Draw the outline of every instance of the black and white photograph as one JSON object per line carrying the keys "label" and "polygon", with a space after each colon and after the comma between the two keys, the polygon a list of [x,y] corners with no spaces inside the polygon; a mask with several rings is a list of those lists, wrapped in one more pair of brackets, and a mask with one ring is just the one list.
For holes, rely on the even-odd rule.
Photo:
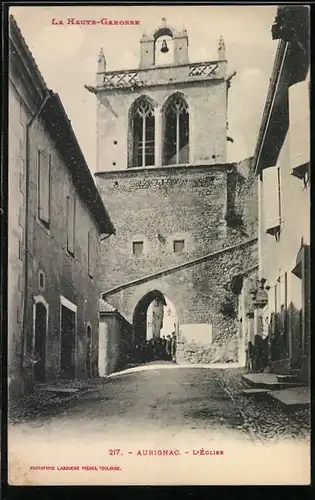
{"label": "black and white photograph", "polygon": [[301,4],[287,5],[131,5],[10,5],[8,14],[8,282],[7,291],[8,483],[13,486],[84,485],[171,485],[310,485],[310,345],[310,6]]}

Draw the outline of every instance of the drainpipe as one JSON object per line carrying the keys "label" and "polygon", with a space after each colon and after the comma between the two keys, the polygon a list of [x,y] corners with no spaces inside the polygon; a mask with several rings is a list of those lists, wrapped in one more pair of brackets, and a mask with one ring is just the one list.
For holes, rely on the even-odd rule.
{"label": "drainpipe", "polygon": [[39,108],[31,118],[26,127],[26,143],[25,152],[26,156],[25,175],[25,227],[24,236],[25,234],[24,243],[25,248],[24,259],[24,301],[23,316],[22,339],[22,354],[21,365],[22,369],[26,352],[26,328],[28,328],[28,280],[29,274],[28,270],[29,262],[29,249],[28,240],[29,218],[29,211],[30,188],[29,184],[30,170],[30,131],[31,127],[35,121],[40,115],[43,109],[51,95],[52,94],[48,93],[41,104]]}

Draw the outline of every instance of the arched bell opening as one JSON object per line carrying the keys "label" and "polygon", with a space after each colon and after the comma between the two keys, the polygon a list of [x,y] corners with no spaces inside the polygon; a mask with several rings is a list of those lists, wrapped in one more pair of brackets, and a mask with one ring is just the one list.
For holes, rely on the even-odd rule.
{"label": "arched bell opening", "polygon": [[166,30],[166,34],[161,34],[155,39],[154,48],[154,62],[155,66],[170,65],[174,64],[174,41],[171,32],[167,31]]}

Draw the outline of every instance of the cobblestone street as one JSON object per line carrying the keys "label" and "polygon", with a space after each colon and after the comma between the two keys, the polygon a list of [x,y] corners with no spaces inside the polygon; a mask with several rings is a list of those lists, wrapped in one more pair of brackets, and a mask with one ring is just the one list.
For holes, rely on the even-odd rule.
{"label": "cobblestone street", "polygon": [[146,432],[168,429],[175,433],[182,430],[191,431],[211,430],[216,432],[232,433],[242,438],[261,441],[275,441],[294,438],[307,439],[310,431],[310,419],[308,410],[301,410],[288,414],[272,401],[249,398],[240,393],[247,386],[241,377],[244,369],[215,369],[178,366],[171,363],[152,363],[145,366],[115,374],[97,386],[93,385],[90,390],[78,399],[64,404],[63,409],[52,409],[42,412],[40,408],[29,423],[17,423],[16,428],[27,426],[31,429],[35,426],[44,430],[62,427],[64,431],[83,426],[85,430],[116,430],[121,427],[135,429],[145,426]]}
{"label": "cobblestone street", "polygon": [[[8,293],[2,292],[1,312],[7,319],[7,348],[3,356],[8,396],[8,478],[10,486],[89,485],[306,485],[310,483],[311,388],[310,103],[310,13],[307,5],[230,8],[158,6],[154,16],[147,16],[141,5],[105,12],[101,5],[84,12],[74,6],[61,12],[43,8],[36,13],[12,6],[8,15],[8,148],[8,210],[0,209],[9,249],[2,266],[8,273]],[[69,31],[77,32],[69,46]]]}
{"label": "cobblestone street", "polygon": [[[179,448],[181,453],[190,453],[200,448],[211,450],[230,450],[239,453],[240,446],[285,442],[294,438],[300,443],[307,440],[308,426],[308,414],[304,411],[296,415],[287,415],[273,404],[266,401],[259,402],[245,397],[239,393],[242,387],[241,370],[235,369],[222,370],[210,368],[180,367],[170,363],[152,364],[117,374],[76,401],[69,402],[62,408],[42,414],[31,420],[17,423],[11,427],[9,443],[14,455],[14,448],[21,450],[21,443],[25,443],[26,456],[31,462],[44,463],[62,459],[62,463],[78,459],[83,448],[85,460],[90,464],[98,455],[99,451],[104,455],[108,449],[131,450],[134,455],[138,449]],[[36,450],[36,457],[31,458],[30,450]],[[53,445],[58,442],[58,449]]]}

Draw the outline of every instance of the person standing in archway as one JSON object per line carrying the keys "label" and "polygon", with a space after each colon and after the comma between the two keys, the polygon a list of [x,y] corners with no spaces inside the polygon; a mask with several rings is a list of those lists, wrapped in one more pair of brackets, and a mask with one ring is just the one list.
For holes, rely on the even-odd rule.
{"label": "person standing in archway", "polygon": [[167,353],[166,348],[167,344],[167,340],[163,334],[163,336],[161,340],[163,350],[163,354],[162,355],[164,360],[167,360]]}
{"label": "person standing in archway", "polygon": [[175,331],[172,332],[171,341],[171,357],[172,361],[176,362],[176,358],[177,344],[177,339]]}
{"label": "person standing in archway", "polygon": [[166,360],[170,361],[172,358],[171,350],[172,346],[172,342],[171,335],[167,335],[166,342]]}

